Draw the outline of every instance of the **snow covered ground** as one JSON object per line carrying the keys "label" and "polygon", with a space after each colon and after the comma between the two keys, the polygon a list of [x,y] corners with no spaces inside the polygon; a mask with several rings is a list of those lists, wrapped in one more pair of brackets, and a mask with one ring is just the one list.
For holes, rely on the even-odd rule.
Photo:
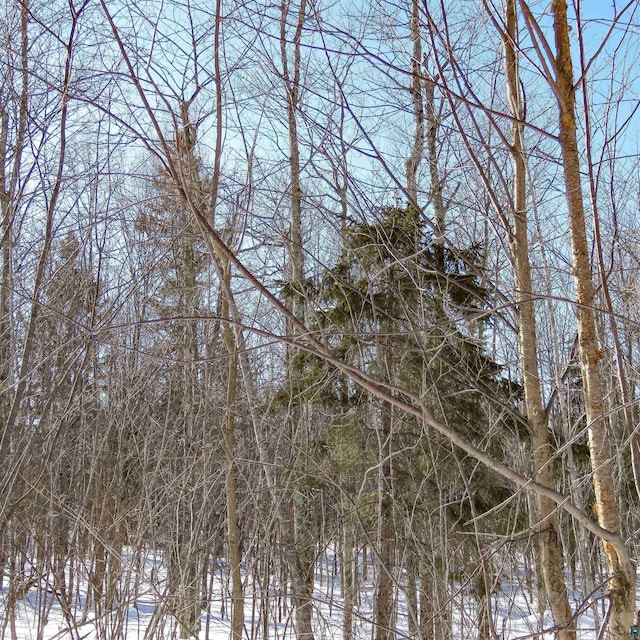
{"label": "snow covered ground", "polygon": [[[150,553],[143,562],[128,563],[127,556],[123,558],[124,578],[116,589],[116,605],[108,612],[100,613],[87,599],[87,582],[76,577],[73,602],[68,602],[43,581],[31,585],[9,613],[7,605],[8,592],[5,583],[0,593],[0,640],[52,640],[61,639],[86,640],[167,640],[178,637],[177,624],[168,610],[168,599],[162,595],[167,582],[161,556]],[[496,633],[501,640],[523,640],[537,633],[540,616],[523,580],[512,580],[510,584],[502,584],[501,594],[495,598],[493,614]],[[329,569],[333,562],[331,554],[326,554],[316,576],[315,603],[315,635],[317,640],[341,640],[343,611],[339,582]],[[226,576],[219,571],[212,576],[213,596],[202,613],[200,639],[205,640],[227,640],[230,635],[230,601]],[[292,637],[293,628],[290,609],[274,577],[270,583],[268,596],[269,618],[269,640],[286,640]],[[461,586],[453,595],[454,640],[472,640],[477,637],[476,604]],[[262,638],[263,632],[260,613],[262,604],[261,593],[247,581],[245,611],[245,637],[249,640]],[[371,640],[374,634],[371,622],[373,585],[364,582],[360,595],[360,603],[355,619],[357,640]],[[580,640],[592,640],[596,638],[593,610],[589,609],[580,618]],[[400,595],[398,603],[397,638],[408,637],[406,603]],[[553,634],[536,637],[551,640]]]}

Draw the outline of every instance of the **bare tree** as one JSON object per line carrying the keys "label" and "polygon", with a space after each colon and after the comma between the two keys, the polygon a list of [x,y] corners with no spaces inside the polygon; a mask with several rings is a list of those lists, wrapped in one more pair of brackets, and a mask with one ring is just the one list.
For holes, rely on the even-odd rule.
{"label": "bare tree", "polygon": [[[379,640],[393,637],[407,597],[410,635],[421,639],[454,637],[458,618],[485,639],[497,636],[491,603],[522,558],[543,578],[558,637],[571,640],[577,635],[563,574],[562,544],[569,558],[568,575],[586,600],[600,570],[594,540],[604,542],[612,638],[625,637],[633,606],[635,542],[623,539],[637,524],[629,492],[633,480],[611,442],[621,449],[633,432],[635,351],[635,220],[619,218],[617,158],[610,158],[611,204],[596,187],[605,153],[624,126],[584,141],[578,120],[598,110],[585,93],[603,51],[630,38],[608,35],[591,59],[582,51],[577,83],[570,54],[571,37],[588,49],[588,21],[571,21],[561,0],[551,4],[555,21],[523,1],[505,0],[506,14],[493,3],[363,3],[353,15],[342,2],[328,6],[309,1],[272,3],[193,2],[142,8],[133,2],[36,5],[21,1],[6,32],[0,95],[0,202],[1,208],[0,367],[2,559],[9,585],[9,634],[14,607],[38,581],[55,586],[37,602],[43,623],[57,601],[70,629],[94,616],[101,638],[124,632],[127,608],[143,582],[146,554],[156,554],[166,565],[149,576],[158,604],[148,635],[168,624],[183,638],[211,632],[214,589],[221,588],[222,612],[230,614],[233,638],[268,636],[271,623],[290,619],[300,640],[313,640],[324,604],[314,599],[315,575],[327,547],[337,551],[331,572],[341,573],[346,639],[366,623]],[[600,321],[581,180],[588,168],[602,302],[614,321]],[[361,580],[373,585],[373,616],[360,601]],[[251,622],[244,619],[248,587],[256,589]],[[76,601],[87,578],[91,597]],[[616,433],[617,416],[626,420],[626,434]],[[475,608],[473,623],[463,611],[469,601]],[[217,587],[216,566],[230,586]],[[580,584],[579,564],[592,574]],[[547,106],[557,98],[561,117]],[[598,522],[587,505],[595,499]]]}
{"label": "bare tree", "polygon": [[[559,133],[569,214],[577,306],[579,355],[583,384],[587,422],[589,426],[589,442],[598,520],[603,528],[616,533],[620,531],[621,525],[617,505],[610,445],[606,429],[606,419],[600,365],[601,355],[599,350],[594,310],[594,288],[581,183],[581,172],[578,148],[573,63],[571,56],[566,1],[557,0],[552,3],[556,52],[556,88],[560,112]],[[624,638],[633,620],[635,605],[635,570],[626,545],[604,541],[603,545],[610,574],[611,617],[609,634],[612,639]]]}
{"label": "bare tree", "polygon": [[[508,0],[506,7],[504,42],[507,91],[513,119],[511,153],[513,161],[513,232],[511,236],[512,256],[516,278],[516,302],[518,306],[518,321],[520,353],[527,419],[531,433],[534,477],[545,486],[553,487],[551,444],[549,440],[546,415],[542,397],[537,351],[537,337],[534,296],[531,272],[528,232],[527,199],[527,177],[524,138],[524,108],[520,83],[517,52],[518,44],[518,24],[515,1]],[[558,638],[564,640],[575,639],[575,622],[572,617],[564,575],[564,563],[556,516],[556,505],[546,497],[537,495],[537,510],[542,569],[546,594],[558,629]]]}

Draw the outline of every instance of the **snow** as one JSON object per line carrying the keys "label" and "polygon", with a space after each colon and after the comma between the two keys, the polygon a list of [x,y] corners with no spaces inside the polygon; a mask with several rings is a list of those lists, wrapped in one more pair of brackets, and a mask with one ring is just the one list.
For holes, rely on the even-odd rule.
{"label": "snow", "polygon": [[[178,637],[177,625],[168,608],[166,570],[161,554],[149,552],[142,563],[130,550],[125,550],[122,559],[122,578],[116,588],[115,605],[110,611],[100,614],[88,598],[88,582],[84,577],[65,573],[65,584],[75,584],[73,602],[66,602],[62,595],[51,588],[51,577],[25,584],[24,595],[13,607],[14,615],[10,615],[8,604],[7,574],[0,590],[0,638],[20,640],[115,640],[167,640]],[[537,636],[540,621],[536,603],[532,599],[522,573],[501,581],[498,595],[492,599],[495,629],[500,640],[523,640],[534,635],[544,640],[551,640],[553,633]],[[339,579],[333,576],[334,557],[329,551],[319,559],[314,596],[315,640],[340,640],[342,636],[343,601],[341,597]],[[217,568],[209,577],[214,588],[206,609],[202,613],[199,639],[204,640],[227,640],[230,636],[231,606],[227,576]],[[450,594],[453,614],[454,640],[474,640],[477,636],[477,605],[463,584]],[[270,576],[269,593],[269,640],[288,640],[293,637],[292,613],[275,576]],[[262,639],[260,613],[262,602],[260,589],[245,576],[245,638]],[[369,640],[373,639],[372,608],[374,587],[369,580],[361,584],[358,610],[355,617],[355,640]],[[583,640],[596,640],[593,608],[587,607],[580,617],[578,639]],[[400,589],[397,604],[397,638],[409,638],[407,604]],[[548,617],[544,620],[545,628],[549,628],[551,623]]]}

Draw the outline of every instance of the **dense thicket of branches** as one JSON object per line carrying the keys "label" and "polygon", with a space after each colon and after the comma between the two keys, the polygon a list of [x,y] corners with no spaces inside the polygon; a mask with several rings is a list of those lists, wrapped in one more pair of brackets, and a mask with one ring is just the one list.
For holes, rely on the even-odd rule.
{"label": "dense thicket of branches", "polygon": [[[298,640],[321,637],[314,583],[321,556],[334,552],[345,640],[352,640],[370,622],[376,639],[497,638],[492,602],[521,589],[538,602],[540,629],[548,608],[562,640],[575,639],[577,615],[588,608],[611,639],[627,638],[635,607],[640,451],[638,428],[638,192],[639,19],[636,3],[594,8],[509,0],[502,2],[324,2],[320,0],[177,2],[3,0],[0,10],[0,242],[0,581],[6,605],[2,637],[15,637],[15,607],[34,589],[41,628],[55,600],[71,626],[91,618],[105,639],[123,634],[125,608],[150,584],[159,603],[150,634],[170,625],[183,638],[206,634],[213,609],[230,617],[233,639],[266,637],[271,624],[290,616]],[[370,584],[372,609],[362,598],[364,584]],[[229,587],[216,592],[216,571]]]}

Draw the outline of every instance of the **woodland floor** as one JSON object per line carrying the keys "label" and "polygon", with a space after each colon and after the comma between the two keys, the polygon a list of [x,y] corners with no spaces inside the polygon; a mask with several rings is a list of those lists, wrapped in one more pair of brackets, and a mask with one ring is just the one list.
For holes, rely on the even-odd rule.
{"label": "woodland floor", "polygon": [[[149,553],[143,563],[127,566],[127,557],[123,558],[124,574],[128,576],[118,586],[115,606],[107,614],[96,614],[95,606],[87,606],[87,582],[77,578],[73,605],[66,607],[61,596],[47,587],[46,579],[33,584],[24,598],[16,604],[14,616],[7,612],[7,589],[5,584],[0,592],[0,640],[51,640],[58,639],[93,640],[152,640],[178,638],[177,626],[167,607],[168,600],[163,593],[166,587],[165,570],[161,555]],[[530,586],[523,577],[525,571],[515,571],[509,580],[502,580],[498,593],[492,600],[494,625],[500,640],[522,640],[533,636],[539,631],[539,614]],[[341,639],[342,605],[339,578],[333,576],[333,557],[329,552],[319,562],[316,577],[314,622],[316,640]],[[213,577],[213,588],[208,607],[202,612],[200,640],[227,640],[230,636],[230,603],[225,573],[218,571]],[[477,639],[476,604],[463,584],[452,593],[454,624],[453,640],[473,640]],[[269,588],[269,640],[286,640],[292,637],[292,622],[291,611],[274,577]],[[260,611],[263,594],[246,579],[245,636],[248,640],[262,639]],[[361,581],[360,601],[356,616],[355,640],[369,640],[373,637],[371,620],[373,586],[369,580]],[[579,617],[579,640],[596,640],[593,611],[591,607]],[[405,600],[399,596],[397,604],[397,638],[409,638]],[[549,633],[536,637],[549,640],[554,636]]]}

